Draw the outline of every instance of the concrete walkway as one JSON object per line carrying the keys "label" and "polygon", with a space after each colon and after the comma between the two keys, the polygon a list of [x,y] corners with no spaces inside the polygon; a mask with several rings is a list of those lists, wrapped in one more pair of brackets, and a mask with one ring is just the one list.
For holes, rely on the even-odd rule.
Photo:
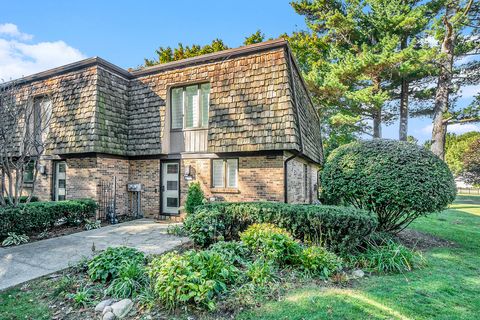
{"label": "concrete walkway", "polygon": [[0,290],[64,269],[78,262],[83,257],[92,255],[92,245],[94,244],[97,252],[111,246],[125,246],[134,247],[147,253],[163,253],[189,241],[188,239],[166,234],[168,224],[158,223],[153,220],[141,219],[102,228],[35,242],[14,247],[0,248]]}

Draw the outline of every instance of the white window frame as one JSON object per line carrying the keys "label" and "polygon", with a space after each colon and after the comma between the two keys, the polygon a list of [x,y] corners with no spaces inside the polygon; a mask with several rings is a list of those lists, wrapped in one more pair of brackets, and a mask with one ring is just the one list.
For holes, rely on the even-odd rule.
{"label": "white window frame", "polygon": [[[217,159],[212,159],[211,164],[211,182],[212,188],[221,189],[238,189],[239,171],[239,159],[237,158],[221,158]],[[214,162],[216,161],[222,161],[223,175],[222,179],[223,181],[222,185],[215,185],[214,183],[215,179]],[[230,180],[228,169],[229,169],[228,164],[229,161],[235,161],[236,163],[236,174],[235,176],[236,178],[234,186],[230,186]]]}
{"label": "white window frame", "polygon": [[[171,118],[170,122],[171,130],[175,131],[176,130],[189,130],[208,129],[208,114],[210,107],[210,96],[211,86],[208,82],[206,83],[191,84],[177,87],[172,87],[170,90],[170,112]],[[186,126],[186,118],[187,96],[187,87],[197,86],[197,119],[193,119],[193,123],[197,122],[198,125],[189,127]],[[182,106],[181,111],[182,123],[182,127],[173,127],[173,89],[182,89]],[[202,86],[208,84],[210,88],[208,95],[208,103],[206,111],[207,113],[207,123],[204,125],[202,122],[203,118],[202,97]],[[192,110],[192,116],[196,113]]]}

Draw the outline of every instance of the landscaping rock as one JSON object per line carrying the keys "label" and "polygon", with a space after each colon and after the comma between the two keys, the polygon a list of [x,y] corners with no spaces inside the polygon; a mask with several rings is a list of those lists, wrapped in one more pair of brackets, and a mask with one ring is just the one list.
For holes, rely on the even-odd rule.
{"label": "landscaping rock", "polygon": [[116,318],[114,313],[112,312],[108,312],[104,314],[102,320],[114,320]]}
{"label": "landscaping rock", "polygon": [[111,299],[106,299],[108,300],[104,300],[97,304],[95,308],[95,312],[101,312],[106,308],[104,307],[110,306],[113,302],[113,300]]}
{"label": "landscaping rock", "polygon": [[352,276],[355,278],[361,278],[365,276],[365,275],[364,271],[360,269],[357,269],[352,272]]}
{"label": "landscaping rock", "polygon": [[113,312],[113,310],[111,306],[107,306],[103,309],[102,314],[104,315],[108,312]]}
{"label": "landscaping rock", "polygon": [[117,317],[121,319],[125,317],[133,307],[133,303],[132,300],[128,299],[124,299],[111,305],[112,311],[115,315]]}

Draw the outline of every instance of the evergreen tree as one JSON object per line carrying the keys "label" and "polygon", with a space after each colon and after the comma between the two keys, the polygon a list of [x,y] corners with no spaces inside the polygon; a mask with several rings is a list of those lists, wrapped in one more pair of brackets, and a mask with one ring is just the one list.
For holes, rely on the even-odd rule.
{"label": "evergreen tree", "polygon": [[425,17],[426,8],[414,2],[375,0],[365,0],[361,1],[351,0],[342,1],[336,0],[302,0],[291,3],[295,10],[305,16],[310,31],[293,34],[289,38],[308,82],[322,109],[327,109],[326,113],[341,114],[345,124],[362,132],[369,132],[368,119],[373,125],[371,135],[376,138],[381,137],[381,124],[392,122],[396,118],[391,102],[393,94],[394,77],[406,77],[416,68],[423,64],[428,55],[418,50],[418,43],[413,39],[408,39],[402,43],[402,39],[418,32],[427,24]]}
{"label": "evergreen tree", "polygon": [[431,151],[444,160],[445,155],[445,149],[447,128],[448,124],[480,121],[480,108],[477,100],[465,108],[457,107],[451,93],[462,85],[469,84],[479,80],[474,74],[478,75],[480,68],[480,63],[475,61],[455,66],[455,62],[468,55],[474,55],[479,53],[480,43],[479,37],[480,19],[480,4],[473,0],[441,0],[441,11],[432,27],[433,36],[440,44],[438,57],[436,62],[438,66],[438,76],[434,102],[432,140]]}

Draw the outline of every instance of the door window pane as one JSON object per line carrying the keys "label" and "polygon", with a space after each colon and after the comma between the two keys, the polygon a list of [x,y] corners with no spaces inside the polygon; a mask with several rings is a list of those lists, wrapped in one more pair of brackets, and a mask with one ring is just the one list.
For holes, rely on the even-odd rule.
{"label": "door window pane", "polygon": [[172,129],[178,129],[183,127],[183,89],[181,88],[175,88],[173,89],[172,90],[171,108],[172,118]]}
{"label": "door window pane", "polygon": [[222,160],[213,160],[212,163],[213,163],[213,167],[212,171],[213,175],[212,182],[214,188],[222,187],[226,186],[224,184],[224,161]]}
{"label": "door window pane", "polygon": [[178,198],[167,197],[167,206],[170,207],[177,207],[178,205]]}
{"label": "door window pane", "polygon": [[167,181],[167,190],[175,190],[179,189],[177,187],[177,181]]}
{"label": "door window pane", "polygon": [[238,168],[238,160],[236,159],[229,159],[226,161],[227,165],[227,186],[230,188],[237,188]]}
{"label": "door window pane", "polygon": [[178,172],[178,165],[176,164],[171,164],[167,165],[167,173],[170,174],[177,174]]}

